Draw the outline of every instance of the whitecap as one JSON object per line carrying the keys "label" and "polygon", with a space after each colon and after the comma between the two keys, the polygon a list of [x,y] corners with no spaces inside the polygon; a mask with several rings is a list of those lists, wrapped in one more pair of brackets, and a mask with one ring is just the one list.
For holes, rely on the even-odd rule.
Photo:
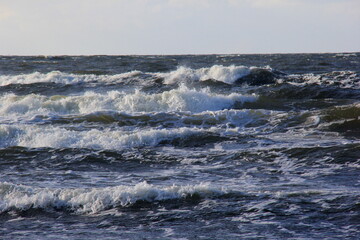
{"label": "whitecap", "polygon": [[0,125],[0,147],[21,146],[21,147],[36,148],[46,147],[53,148],[79,148],[102,149],[112,149],[116,150],[136,147],[155,146],[165,141],[170,141],[176,139],[185,139],[192,136],[206,133],[208,131],[198,128],[189,128],[185,127],[173,129],[133,129],[128,131],[119,129],[118,130],[108,129],[93,129],[85,131],[79,131],[58,127],[51,127],[27,125]]}
{"label": "whitecap", "polygon": [[112,83],[121,82],[123,79],[137,76],[142,73],[139,71],[133,71],[119,74],[111,75],[105,75],[83,74],[76,74],[66,73],[58,71],[52,71],[48,73],[35,72],[30,74],[8,75],[0,75],[0,86],[4,86],[12,84],[22,84],[45,83],[72,84],[86,83],[91,82],[97,82]]}
{"label": "whitecap", "polygon": [[165,79],[164,84],[171,84],[185,82],[203,81],[211,79],[229,84],[233,84],[237,80],[242,77],[249,75],[254,67],[238,66],[233,65],[229,66],[215,65],[214,66],[205,68],[195,69],[190,68],[181,66],[177,70],[167,73],[157,74],[161,77]]}
{"label": "whitecap", "polygon": [[185,185],[186,186],[174,185],[161,187],[142,182],[132,186],[119,185],[114,187],[96,188],[59,188],[55,189],[49,188],[40,188],[6,183],[0,183],[0,213],[12,210],[25,211],[31,209],[63,209],[73,211],[79,213],[97,213],[104,210],[133,204],[139,201],[143,201],[152,202],[168,200],[178,200],[193,196],[202,197],[208,197],[225,194],[227,192],[222,188],[218,188],[209,184]]}
{"label": "whitecap", "polygon": [[187,88],[182,84],[179,88],[154,94],[150,94],[139,91],[129,93],[115,90],[102,93],[98,93],[89,91],[77,96],[47,96],[36,94],[31,94],[24,96],[19,96],[11,93],[0,96],[0,115],[14,119],[18,117],[32,117],[36,115],[46,115],[83,114],[87,114],[98,111],[118,111],[131,113],[138,112],[163,112],[186,111],[198,113],[205,111],[214,111],[232,108],[236,103],[253,102],[259,98],[255,95],[244,95],[236,93],[232,93],[227,95],[211,93],[209,89],[196,90]]}

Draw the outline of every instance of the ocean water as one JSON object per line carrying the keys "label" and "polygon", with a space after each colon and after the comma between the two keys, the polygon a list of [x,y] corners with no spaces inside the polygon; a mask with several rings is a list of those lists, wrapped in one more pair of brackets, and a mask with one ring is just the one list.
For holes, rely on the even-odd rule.
{"label": "ocean water", "polygon": [[332,54],[211,55],[153,56],[0,56],[0,239],[360,239],[360,53],[338,53]]}

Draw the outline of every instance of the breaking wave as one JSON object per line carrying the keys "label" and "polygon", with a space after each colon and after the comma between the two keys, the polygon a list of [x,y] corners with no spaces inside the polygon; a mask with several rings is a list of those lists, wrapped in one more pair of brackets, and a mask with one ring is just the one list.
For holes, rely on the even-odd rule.
{"label": "breaking wave", "polygon": [[45,83],[72,84],[95,82],[114,83],[122,81],[124,79],[134,77],[142,73],[139,71],[133,71],[121,74],[111,75],[106,75],[84,74],[75,74],[65,73],[58,71],[53,71],[48,73],[43,73],[35,72],[30,74],[10,75],[0,75],[0,86],[4,86],[12,84],[22,84]]}
{"label": "breaking wave", "polygon": [[122,185],[114,187],[98,188],[81,188],[65,189],[38,188],[8,183],[0,183],[0,213],[4,213],[10,211],[25,211],[31,209],[36,209],[51,210],[55,209],[59,210],[63,209],[72,212],[76,212],[82,214],[90,213],[95,213],[112,208],[128,206],[140,201],[153,202],[171,200],[179,200],[192,197],[199,198],[203,198],[225,194],[225,190],[220,188],[214,187],[208,184],[204,184],[180,186],[175,185],[162,187],[155,186],[144,182],[138,184],[134,186],[128,186]]}
{"label": "breaking wave", "polygon": [[202,68],[198,69],[194,69],[186,67],[180,67],[176,70],[168,73],[164,73],[158,74],[160,78],[164,78],[164,83],[167,84],[197,82],[206,81],[210,80],[215,81],[222,82],[226,84],[234,84],[238,83],[242,84],[245,83],[251,85],[260,85],[264,84],[275,83],[275,79],[276,75],[281,73],[275,71],[269,67],[262,68],[256,67],[237,66],[233,65],[229,66],[215,65],[211,67]]}
{"label": "breaking wave", "polygon": [[86,114],[98,111],[112,111],[135,112],[160,112],[183,111],[195,112],[214,111],[231,108],[236,104],[241,104],[245,102],[252,102],[257,100],[257,96],[253,95],[244,95],[233,93],[227,95],[215,94],[206,89],[198,90],[188,88],[184,86],[178,87],[180,88],[156,94],[149,94],[139,91],[132,93],[127,93],[119,91],[111,91],[103,93],[87,92],[79,96],[65,96],[59,95],[49,97],[37,94],[32,94],[24,96],[20,96],[13,94],[6,94],[0,97],[0,114],[4,116],[9,116],[11,117],[28,115],[32,116],[37,115],[60,114]]}
{"label": "breaking wave", "polygon": [[207,131],[196,128],[191,128],[163,129],[151,129],[132,131],[105,129],[93,129],[85,131],[79,131],[58,127],[47,127],[22,125],[16,126],[8,126],[0,126],[0,147],[19,146],[33,148],[45,147],[56,148],[79,148],[102,149],[113,149],[117,150],[135,147],[155,146],[163,142],[170,141],[177,139],[185,139],[197,135],[207,134]]}
{"label": "breaking wave", "polygon": [[176,69],[176,70],[168,72],[156,72],[154,73],[137,71],[136,70],[119,74],[111,75],[85,74],[74,74],[57,71],[53,71],[48,73],[42,73],[36,72],[28,74],[12,75],[0,75],[0,86],[5,86],[13,84],[23,84],[46,83],[68,84],[95,83],[106,83],[111,84],[124,82],[124,80],[147,76],[155,80],[162,79],[164,84],[175,84],[197,82],[211,80],[221,82],[226,84],[245,83],[252,85],[258,85],[271,83],[275,83],[275,78],[280,75],[283,75],[279,72],[274,70],[268,66],[266,67],[257,67],[253,66],[249,67],[245,66],[237,66],[233,65],[229,66],[217,65],[212,65],[214,66],[197,69],[181,66]]}
{"label": "breaking wave", "polygon": [[194,69],[185,67],[179,67],[177,70],[167,73],[160,74],[160,76],[164,78],[166,84],[171,84],[180,82],[193,81],[203,81],[211,79],[223,82],[228,84],[232,84],[238,79],[247,75],[251,73],[251,68],[243,66],[231,66],[227,67],[219,65],[214,65],[213,67],[207,68]]}

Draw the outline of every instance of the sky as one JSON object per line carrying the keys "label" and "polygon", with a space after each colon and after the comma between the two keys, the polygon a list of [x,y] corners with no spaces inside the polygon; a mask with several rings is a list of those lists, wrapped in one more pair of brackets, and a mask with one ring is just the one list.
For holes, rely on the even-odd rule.
{"label": "sky", "polygon": [[93,55],[98,54],[115,55],[182,54],[216,54],[273,53],[342,52],[360,52],[360,0],[0,0],[0,55]]}

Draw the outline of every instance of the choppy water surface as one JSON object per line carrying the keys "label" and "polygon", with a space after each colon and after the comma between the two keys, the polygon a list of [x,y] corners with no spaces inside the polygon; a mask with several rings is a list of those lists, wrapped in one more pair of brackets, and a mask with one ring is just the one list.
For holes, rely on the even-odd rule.
{"label": "choppy water surface", "polygon": [[339,54],[233,55],[176,56],[66,56],[0,57],[0,238],[7,239],[359,239],[360,232],[360,53],[345,53]]}

